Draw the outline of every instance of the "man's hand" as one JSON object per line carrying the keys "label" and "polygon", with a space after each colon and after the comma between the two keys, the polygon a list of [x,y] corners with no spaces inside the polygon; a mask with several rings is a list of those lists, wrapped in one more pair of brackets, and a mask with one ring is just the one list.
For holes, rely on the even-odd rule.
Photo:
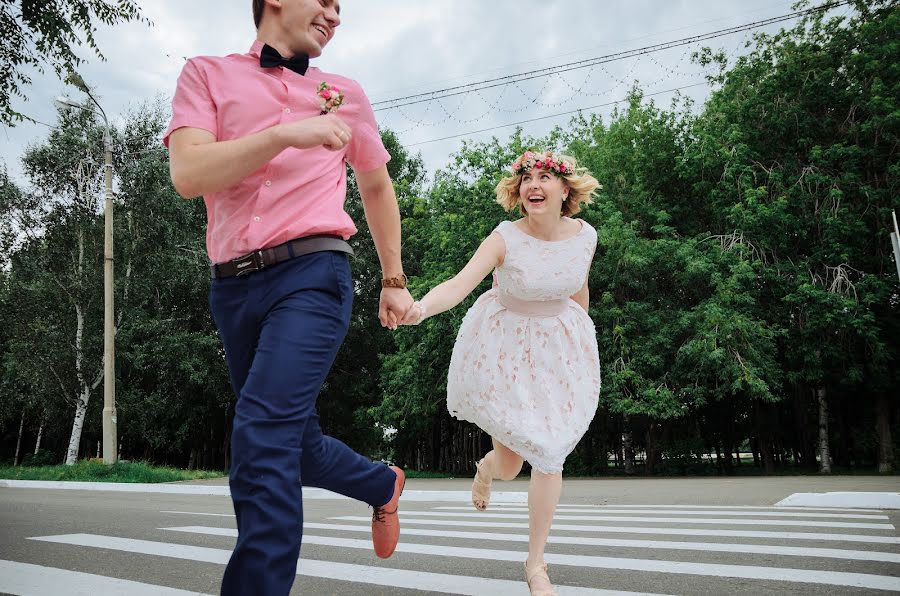
{"label": "man's hand", "polygon": [[349,143],[352,137],[351,128],[338,116],[334,114],[327,114],[280,125],[280,134],[285,144],[301,149],[305,149],[321,145],[330,150],[335,151],[340,150]]}
{"label": "man's hand", "polygon": [[407,289],[403,288],[383,288],[380,295],[379,314],[379,319],[382,326],[393,330],[397,329],[399,322],[403,320],[413,304],[413,298]]}

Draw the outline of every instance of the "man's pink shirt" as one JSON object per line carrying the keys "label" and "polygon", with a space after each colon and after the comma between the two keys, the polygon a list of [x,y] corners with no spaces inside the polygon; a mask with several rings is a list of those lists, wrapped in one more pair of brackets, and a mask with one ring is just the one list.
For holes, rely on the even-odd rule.
{"label": "man's pink shirt", "polygon": [[310,67],[304,77],[283,67],[265,68],[259,67],[259,56],[263,43],[257,40],[246,54],[234,54],[223,57],[196,57],[187,61],[179,78],[172,103],[173,117],[164,137],[166,147],[172,132],[183,127],[199,128],[210,132],[220,141],[240,138],[279,124],[319,116],[320,109],[317,87],[323,80],[344,93],[344,102],[336,113],[352,130],[352,141],[340,151],[330,151],[322,147],[307,149],[288,148],[235,186],[204,196],[208,216],[207,249],[212,263],[220,263],[259,249],[277,245],[292,239],[315,234],[335,234],[347,239],[358,230],[344,208],[346,189],[346,161],[356,172],[369,172],[387,163],[390,158],[382,143],[370,103],[359,84],[350,79]]}

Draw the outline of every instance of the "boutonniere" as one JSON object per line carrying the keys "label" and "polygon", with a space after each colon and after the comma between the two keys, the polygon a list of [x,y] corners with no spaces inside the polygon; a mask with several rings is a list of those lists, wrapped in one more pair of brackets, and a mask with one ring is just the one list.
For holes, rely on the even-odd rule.
{"label": "boutonniere", "polygon": [[321,114],[325,114],[337,111],[342,104],[344,99],[343,93],[337,88],[323,81],[318,87],[318,95]]}

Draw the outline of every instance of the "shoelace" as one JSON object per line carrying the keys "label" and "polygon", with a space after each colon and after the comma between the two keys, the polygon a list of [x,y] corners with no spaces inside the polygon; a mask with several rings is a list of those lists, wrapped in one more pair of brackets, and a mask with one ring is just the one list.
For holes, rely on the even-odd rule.
{"label": "shoelace", "polygon": [[397,509],[391,512],[386,511],[384,507],[373,507],[373,513],[372,520],[383,524],[385,520],[384,517],[387,514],[391,514],[396,513]]}

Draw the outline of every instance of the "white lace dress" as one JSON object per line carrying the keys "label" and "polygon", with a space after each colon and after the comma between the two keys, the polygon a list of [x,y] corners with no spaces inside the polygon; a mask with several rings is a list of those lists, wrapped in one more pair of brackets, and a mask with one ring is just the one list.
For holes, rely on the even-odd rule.
{"label": "white lace dress", "polygon": [[530,236],[507,220],[495,228],[505,241],[506,252],[503,264],[495,270],[495,286],[478,298],[463,320],[453,350],[448,376],[448,410],[456,418],[474,423],[498,441],[520,455],[541,473],[561,472],[565,460],[585,433],[596,412],[601,379],[595,328],[588,314],[571,298],[585,283],[597,237],[596,231],[581,219],[582,229],[575,237],[560,241],[545,241]]}

